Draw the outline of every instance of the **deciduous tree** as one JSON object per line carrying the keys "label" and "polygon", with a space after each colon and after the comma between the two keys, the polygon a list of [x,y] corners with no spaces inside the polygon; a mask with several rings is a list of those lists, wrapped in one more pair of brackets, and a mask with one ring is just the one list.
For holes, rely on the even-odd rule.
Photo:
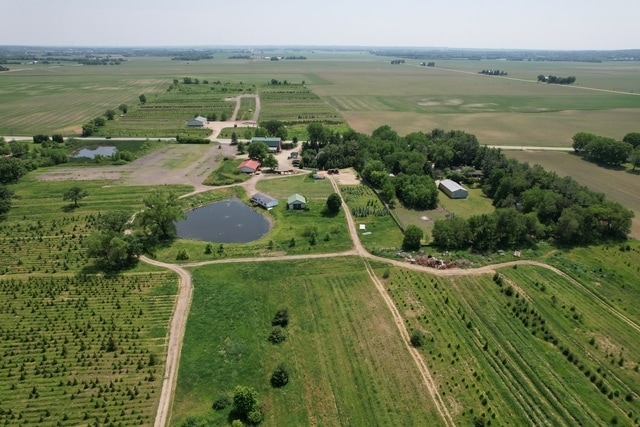
{"label": "deciduous tree", "polygon": [[63,201],[72,201],[75,208],[79,206],[78,202],[82,199],[88,196],[88,192],[80,187],[79,186],[75,186],[68,189],[63,195]]}
{"label": "deciduous tree", "polygon": [[403,244],[403,248],[410,250],[416,250],[420,249],[421,245],[421,241],[423,237],[424,233],[422,229],[415,225],[408,225],[404,232]]}
{"label": "deciduous tree", "polygon": [[326,206],[327,210],[330,214],[336,214],[339,212],[342,201],[340,195],[336,193],[331,193],[326,202]]}
{"label": "deciduous tree", "polygon": [[139,216],[142,226],[150,230],[157,237],[161,239],[171,238],[175,236],[176,230],[174,222],[186,216],[181,207],[177,196],[174,192],[164,193],[156,190],[146,198],[143,201],[145,208]]}

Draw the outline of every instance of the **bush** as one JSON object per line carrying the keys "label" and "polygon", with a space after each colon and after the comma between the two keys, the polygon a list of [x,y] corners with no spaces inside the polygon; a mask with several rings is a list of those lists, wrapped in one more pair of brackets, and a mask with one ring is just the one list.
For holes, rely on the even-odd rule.
{"label": "bush", "polygon": [[270,334],[269,335],[268,339],[270,342],[274,344],[278,344],[286,340],[286,331],[280,326],[276,326],[274,327],[273,327]]}
{"label": "bush", "polygon": [[424,341],[424,334],[422,331],[415,329],[411,334],[410,338],[410,342],[412,346],[418,348],[422,346]]}
{"label": "bush", "polygon": [[274,317],[271,322],[272,326],[276,326],[287,327],[289,321],[289,317],[288,310],[286,307],[282,307],[277,310],[277,311],[274,316]]}
{"label": "bush", "polygon": [[176,257],[176,260],[182,261],[190,259],[189,258],[189,256],[186,250],[187,249],[181,249],[178,253]]}
{"label": "bush", "polygon": [[280,363],[273,372],[270,380],[271,384],[274,388],[284,387],[289,381],[289,375],[287,370],[284,364]]}
{"label": "bush", "polygon": [[225,395],[221,395],[217,397],[212,406],[214,410],[218,411],[221,410],[225,409],[230,403],[230,402],[229,398]]}

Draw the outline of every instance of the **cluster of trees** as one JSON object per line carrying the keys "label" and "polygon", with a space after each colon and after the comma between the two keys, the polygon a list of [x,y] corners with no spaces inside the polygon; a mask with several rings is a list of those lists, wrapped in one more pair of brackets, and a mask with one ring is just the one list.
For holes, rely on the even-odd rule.
{"label": "cluster of trees", "polygon": [[[278,161],[273,154],[269,152],[269,148],[264,142],[258,141],[254,141],[249,144],[246,150],[250,158],[260,161],[262,167],[266,167],[272,169],[277,168],[279,164]],[[241,146],[244,151],[244,146],[239,145],[239,150]]]}
{"label": "cluster of trees", "polygon": [[77,59],[77,63],[84,65],[120,65],[127,60],[123,58],[92,57],[93,58],[87,58]]}
{"label": "cluster of trees", "polygon": [[406,63],[404,59],[397,59],[395,60],[391,60],[390,63],[392,65],[398,65]]}
{"label": "cluster of trees", "polygon": [[431,61],[432,62],[424,63],[426,62],[422,62],[421,61],[420,66],[435,67],[435,62]]}
{"label": "cluster of trees", "polygon": [[34,136],[39,140],[44,141],[34,147],[27,141],[7,141],[0,136],[0,184],[16,183],[28,172],[43,166],[50,166],[67,162],[68,158],[67,153],[68,147],[63,143],[51,141],[43,136]]}
{"label": "cluster of trees", "polygon": [[498,76],[504,76],[508,75],[508,73],[502,70],[496,70],[484,69],[479,72],[480,74]]}
{"label": "cluster of trees", "polygon": [[[86,123],[82,127],[82,137],[88,137],[93,135],[106,125],[106,120],[114,120],[117,112],[113,109],[109,109],[105,111],[104,115],[95,118]],[[127,104],[120,104],[117,108],[122,114],[126,114],[128,110]]]}
{"label": "cluster of trees", "polygon": [[258,137],[278,137],[283,140],[287,140],[288,132],[286,126],[283,122],[276,120],[269,120],[260,122],[260,127],[256,129],[255,136]]}
{"label": "cluster of trees", "polygon": [[606,200],[603,194],[594,192],[579,184],[570,177],[561,178],[537,165],[533,166],[513,160],[509,160],[498,150],[482,147],[475,161],[477,166],[483,170],[485,176],[482,182],[483,192],[492,199],[496,210],[489,214],[473,216],[468,219],[457,218],[435,222],[433,232],[434,243],[439,247],[448,249],[473,247],[479,250],[493,250],[497,248],[513,248],[530,245],[541,239],[550,239],[562,245],[588,244],[604,240],[625,238],[630,230],[633,213],[618,203]]}
{"label": "cluster of trees", "polygon": [[308,58],[305,56],[288,56],[285,58],[283,59],[290,60],[305,60]]}
{"label": "cluster of trees", "polygon": [[5,71],[9,71],[10,69],[8,67],[2,66],[0,64],[0,72]]}
{"label": "cluster of trees", "polygon": [[572,146],[577,154],[581,155],[588,160],[612,166],[618,166],[630,160],[634,167],[640,166],[640,133],[630,133],[625,136],[621,142],[611,138],[600,136],[585,132],[579,132],[572,137],[573,142]]}
{"label": "cluster of trees", "polygon": [[204,59],[214,59],[214,56],[212,54],[204,52],[187,52],[181,53],[176,55],[172,57],[172,60],[187,61],[198,61]]}
{"label": "cluster of trees", "polygon": [[572,76],[566,77],[559,77],[552,75],[546,76],[541,74],[536,78],[540,82],[545,82],[551,84],[571,84],[575,82],[576,81],[576,77]]}
{"label": "cluster of trees", "polygon": [[[496,211],[490,214],[475,216],[468,219],[457,218],[447,221],[436,221],[433,234],[435,244],[447,249],[474,247],[480,250],[524,246],[541,239],[551,239],[562,244],[585,244],[605,239],[624,238],[629,232],[633,213],[619,204],[606,200],[604,196],[579,185],[570,177],[561,178],[539,167],[508,160],[499,150],[480,146],[475,136],[461,131],[446,131],[435,129],[429,133],[415,132],[401,137],[388,126],[381,126],[369,136],[350,130],[340,134],[315,123],[307,126],[309,140],[302,144],[302,166],[324,169],[354,167],[369,184],[376,189],[383,200],[392,206],[395,198],[408,207],[419,209],[428,209],[436,206],[439,194],[434,182],[436,178],[459,178],[460,170],[482,170],[483,177],[480,183],[485,194],[493,200]],[[626,139],[640,144],[640,135],[631,134]]]}

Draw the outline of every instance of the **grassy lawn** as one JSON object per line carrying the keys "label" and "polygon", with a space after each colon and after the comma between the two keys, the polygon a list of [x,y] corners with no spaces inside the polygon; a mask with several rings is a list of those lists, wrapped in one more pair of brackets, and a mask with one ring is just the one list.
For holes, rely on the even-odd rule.
{"label": "grassy lawn", "polygon": [[[386,307],[367,275],[361,260],[354,258],[219,265],[199,268],[194,271],[194,297],[187,325],[171,425],[180,426],[197,420],[208,425],[228,425],[229,409],[215,411],[210,407],[217,397],[231,393],[236,385],[247,385],[256,389],[265,414],[264,426],[343,425],[439,425],[437,414]],[[288,307],[290,318],[286,341],[276,346],[267,341],[273,315],[279,306]],[[290,383],[283,388],[274,390],[269,383],[271,372],[279,362],[285,362],[290,374]]]}
{"label": "grassy lawn", "polygon": [[296,193],[303,195],[308,199],[316,200],[319,202],[325,202],[329,195],[333,192],[333,188],[328,180],[317,180],[313,179],[312,174],[304,174],[289,176],[283,178],[265,179],[261,179],[256,186],[257,190],[286,201],[289,196]]}
{"label": "grassy lawn", "polygon": [[215,170],[204,180],[203,184],[206,185],[218,186],[223,185],[229,185],[243,182],[249,179],[251,175],[238,171],[237,167],[244,160],[240,159],[225,159],[221,163],[219,167]]}

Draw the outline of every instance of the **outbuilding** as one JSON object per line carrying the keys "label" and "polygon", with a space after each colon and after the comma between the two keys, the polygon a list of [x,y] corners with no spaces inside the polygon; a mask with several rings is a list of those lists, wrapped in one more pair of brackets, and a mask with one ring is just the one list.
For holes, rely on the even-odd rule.
{"label": "outbuilding", "polygon": [[292,195],[287,199],[287,208],[290,210],[304,210],[306,207],[306,199],[305,197],[297,193]]}
{"label": "outbuilding", "polygon": [[193,127],[200,127],[204,126],[207,122],[206,118],[202,116],[198,116],[188,121],[188,126]]}
{"label": "outbuilding", "polygon": [[282,151],[282,143],[281,138],[277,137],[253,137],[251,142],[261,142],[268,146],[270,153],[278,153]]}
{"label": "outbuilding", "polygon": [[261,193],[256,193],[250,198],[251,202],[268,210],[272,209],[278,205],[278,200],[268,195]]}
{"label": "outbuilding", "polygon": [[439,185],[439,189],[445,193],[449,197],[453,199],[462,199],[468,197],[468,191],[455,181],[448,179],[441,181]]}
{"label": "outbuilding", "polygon": [[247,159],[240,163],[240,164],[237,168],[240,172],[247,173],[255,173],[260,168],[261,164],[258,160],[252,159]]}

